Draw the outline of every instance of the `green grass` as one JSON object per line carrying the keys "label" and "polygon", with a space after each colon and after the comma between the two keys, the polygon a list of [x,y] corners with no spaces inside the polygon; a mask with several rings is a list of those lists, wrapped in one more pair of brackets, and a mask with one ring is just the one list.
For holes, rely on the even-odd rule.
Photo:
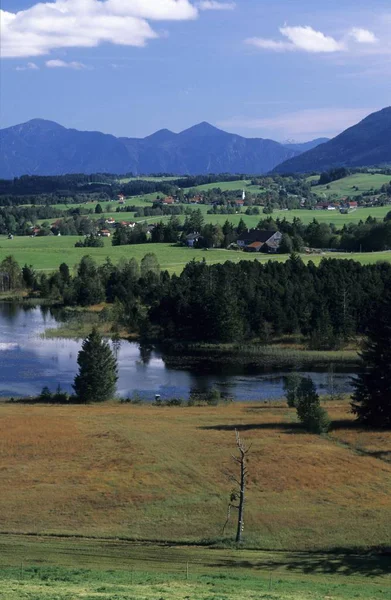
{"label": "green grass", "polygon": [[5,600],[108,600],[182,600],[186,598],[193,600],[312,600],[351,600],[356,597],[365,600],[386,599],[391,592],[390,561],[386,557],[279,553],[175,547],[134,544],[116,541],[44,538],[36,540],[24,537],[2,536],[0,543],[2,554],[2,566],[0,570],[0,596]]}
{"label": "green grass", "polygon": [[[263,262],[270,260],[284,261],[288,259],[288,255],[280,255],[252,254],[221,249],[202,250],[171,246],[170,244],[147,244],[123,246],[111,246],[111,238],[104,238],[105,247],[101,248],[75,248],[74,244],[82,236],[51,236],[31,238],[27,236],[16,237],[12,240],[8,240],[6,236],[0,236],[0,261],[10,255],[14,256],[20,265],[31,264],[37,270],[51,271],[57,268],[63,261],[72,267],[79,263],[81,258],[87,254],[94,258],[98,264],[102,264],[108,256],[113,262],[117,262],[122,258],[141,260],[145,254],[151,252],[157,255],[161,268],[172,272],[180,273],[188,262],[194,259],[199,260],[205,259],[208,264],[221,263],[227,261],[238,262],[242,260],[259,260]],[[363,264],[373,264],[379,261],[391,261],[391,252],[380,252],[378,253],[355,253],[349,254],[337,253],[303,256],[305,262],[312,260],[315,264],[319,264],[323,257],[350,259],[357,260]]]}
{"label": "green grass", "polygon": [[249,189],[249,187],[253,187],[259,189],[259,186],[251,186],[251,179],[246,180],[232,181],[223,181],[205,184],[197,186],[193,188],[187,188],[190,193],[197,191],[200,192],[218,188],[223,191],[233,191],[238,190],[242,191],[244,189]]}
{"label": "green grass", "polygon": [[336,194],[339,196],[356,196],[372,190],[377,191],[385,184],[389,183],[391,180],[391,176],[375,173],[358,173],[330,183],[328,190],[327,186],[315,186],[313,189],[314,192],[320,195],[330,196]]}
{"label": "green grass", "polygon": [[119,179],[120,183],[126,183],[136,181],[141,181],[162,182],[166,182],[175,181],[179,179],[182,179],[184,177],[178,176],[158,177],[140,176],[138,177],[132,177]]}
{"label": "green grass", "polygon": [[305,224],[309,224],[314,218],[319,222],[330,224],[331,223],[335,224],[338,228],[342,228],[344,224],[353,223],[357,223],[361,220],[364,221],[370,216],[378,219],[383,220],[387,213],[391,211],[391,205],[381,207],[361,208],[347,214],[341,214],[338,209],[334,211],[322,210],[301,210],[303,209],[285,211],[283,210],[274,210],[272,217],[275,218],[285,218],[290,221],[293,221],[294,217],[299,218]]}

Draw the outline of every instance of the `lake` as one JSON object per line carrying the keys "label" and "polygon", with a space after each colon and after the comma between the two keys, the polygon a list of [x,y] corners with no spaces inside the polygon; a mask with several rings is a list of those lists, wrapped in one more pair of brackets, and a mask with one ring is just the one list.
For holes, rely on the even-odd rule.
{"label": "lake", "polygon": [[[62,389],[71,392],[73,380],[77,370],[77,356],[81,346],[81,340],[65,339],[44,339],[41,334],[47,329],[57,327],[57,322],[47,307],[29,307],[12,303],[0,303],[0,397],[22,397],[38,395],[43,387],[47,386],[54,392],[59,384]],[[187,399],[191,389],[206,390],[215,386],[226,396],[241,401],[247,400],[252,401],[279,398],[283,397],[283,378],[287,371],[267,373],[261,370],[248,372],[245,366],[226,369],[219,367],[202,370],[167,368],[161,352],[155,348],[142,348],[138,343],[122,341],[118,353],[119,377],[117,389],[120,397],[128,397],[137,392],[146,400],[153,401],[155,394],[160,394],[162,398],[182,397]],[[328,372],[311,372],[306,374],[310,375],[316,384],[320,393],[327,393],[330,377]],[[338,390],[346,392],[350,390],[350,380],[353,373],[333,373],[334,385]]]}

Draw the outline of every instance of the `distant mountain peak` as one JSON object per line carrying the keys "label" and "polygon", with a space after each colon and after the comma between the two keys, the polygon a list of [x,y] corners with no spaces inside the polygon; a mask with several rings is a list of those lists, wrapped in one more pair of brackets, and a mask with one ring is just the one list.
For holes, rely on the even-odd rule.
{"label": "distant mountain peak", "polygon": [[178,135],[166,128],[163,128],[144,138],[143,139],[145,140],[159,142],[169,140],[176,137]]}
{"label": "distant mountain peak", "polygon": [[179,135],[183,136],[186,135],[186,136],[201,137],[215,135],[229,135],[224,131],[216,127],[205,121],[197,124],[181,132]]}
{"label": "distant mountain peak", "polygon": [[44,130],[62,130],[66,128],[54,121],[38,118],[34,118],[26,122],[13,127],[33,129],[31,128],[38,128],[43,131]]}

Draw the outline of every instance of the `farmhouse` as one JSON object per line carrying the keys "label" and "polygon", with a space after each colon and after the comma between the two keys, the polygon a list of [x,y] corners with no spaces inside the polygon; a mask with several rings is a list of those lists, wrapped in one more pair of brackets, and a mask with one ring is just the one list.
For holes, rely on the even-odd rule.
{"label": "farmhouse", "polygon": [[106,229],[102,229],[101,231],[100,229],[100,235],[103,237],[110,237],[111,235],[110,231]]}
{"label": "farmhouse", "polygon": [[173,197],[171,196],[167,196],[169,197],[164,198],[162,202],[163,205],[171,205],[175,203],[175,201]]}
{"label": "farmhouse", "polygon": [[197,243],[200,238],[201,237],[199,233],[194,232],[186,236],[186,245],[189,247],[195,247],[193,246]]}
{"label": "farmhouse", "polygon": [[135,222],[121,221],[120,222],[116,222],[116,226],[128,227],[129,228],[134,228],[136,224]]}
{"label": "farmhouse", "polygon": [[245,231],[237,240],[237,245],[246,251],[255,252],[263,251],[274,253],[278,251],[281,242],[282,236],[281,232],[270,230],[271,231],[263,230],[254,229]]}

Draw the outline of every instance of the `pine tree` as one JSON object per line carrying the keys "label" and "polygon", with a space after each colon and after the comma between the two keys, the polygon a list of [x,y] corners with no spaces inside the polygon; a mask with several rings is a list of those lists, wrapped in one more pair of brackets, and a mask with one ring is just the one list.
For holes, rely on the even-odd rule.
{"label": "pine tree", "polygon": [[97,402],[102,402],[113,397],[116,389],[116,383],[118,378],[117,369],[117,362],[107,342],[103,340],[98,331],[94,328],[89,336],[83,341],[82,348],[79,353],[77,361],[79,366],[79,372],[75,378],[73,387],[77,397],[82,403]]}
{"label": "pine tree", "polygon": [[326,433],[330,426],[330,421],[327,413],[320,405],[320,400],[315,385],[310,377],[303,377],[300,384],[297,389],[295,403],[297,411],[297,416],[307,430],[312,433]]}
{"label": "pine tree", "polygon": [[358,420],[371,426],[387,428],[391,428],[391,296],[383,304],[373,320],[367,333],[367,339],[361,354],[362,364],[362,370],[358,377],[353,383],[355,390],[352,400],[352,412],[357,415]]}

